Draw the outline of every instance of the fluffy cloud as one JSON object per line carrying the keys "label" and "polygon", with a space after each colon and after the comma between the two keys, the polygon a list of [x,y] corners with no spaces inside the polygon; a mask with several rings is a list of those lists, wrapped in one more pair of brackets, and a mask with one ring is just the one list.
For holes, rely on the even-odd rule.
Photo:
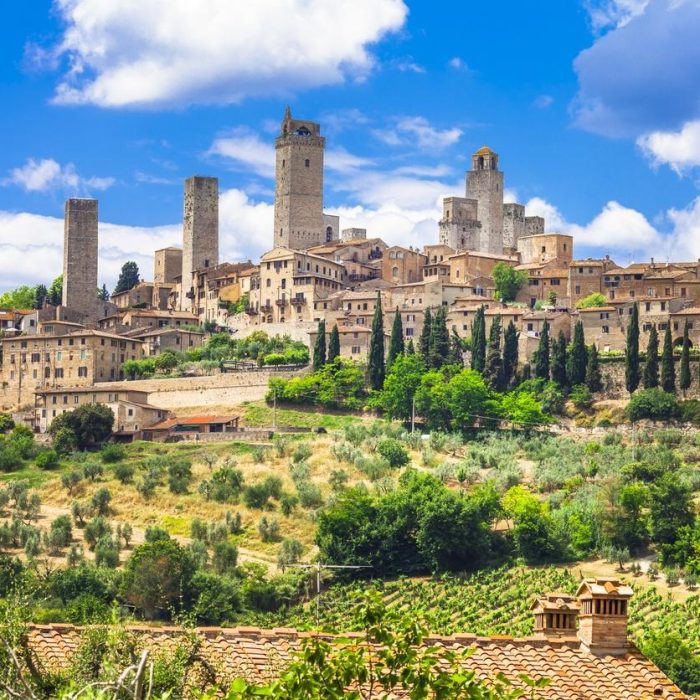
{"label": "fluffy cloud", "polygon": [[66,26],[62,40],[51,56],[54,62],[62,58],[69,66],[57,88],[55,101],[62,104],[93,104],[103,107],[147,106],[168,104],[211,103],[235,103],[251,96],[287,94],[291,91],[342,82],[347,76],[365,76],[372,68],[375,60],[367,47],[403,26],[408,10],[403,0],[257,0],[247,3],[218,0],[169,0],[166,8],[162,0],[127,2],[123,0],[55,0],[55,5]]}
{"label": "fluffy cloud", "polygon": [[10,171],[9,176],[1,182],[5,185],[16,185],[29,192],[43,192],[60,189],[70,190],[76,193],[92,190],[105,190],[114,184],[114,178],[97,177],[83,178],[77,173],[75,166],[71,163],[62,166],[56,161],[52,159],[37,160],[30,157],[23,166],[15,168]]}
{"label": "fluffy cloud", "polygon": [[684,124],[679,131],[671,132],[656,131],[642,136],[638,139],[637,143],[648,158],[656,165],[667,164],[680,174],[684,171],[700,165],[700,120],[695,120]]}
{"label": "fluffy cloud", "polygon": [[422,149],[441,149],[454,144],[459,140],[463,133],[461,129],[455,127],[442,130],[433,127],[425,117],[417,116],[399,118],[393,128],[374,131],[375,136],[383,142],[391,146],[408,145],[416,145]]}
{"label": "fluffy cloud", "polygon": [[588,131],[611,136],[636,136],[654,130],[677,129],[681,123],[697,118],[700,111],[700,70],[700,43],[696,40],[700,29],[700,2],[696,0],[649,0],[648,4],[618,0],[613,6],[627,10],[626,20],[617,22],[617,26],[597,39],[592,47],[580,53],[574,64],[579,80],[579,92],[572,106],[577,124]]}
{"label": "fluffy cloud", "polygon": [[630,20],[644,12],[650,0],[588,0],[585,4],[590,16],[592,25],[595,31],[600,31],[614,27],[620,27],[626,25]]}

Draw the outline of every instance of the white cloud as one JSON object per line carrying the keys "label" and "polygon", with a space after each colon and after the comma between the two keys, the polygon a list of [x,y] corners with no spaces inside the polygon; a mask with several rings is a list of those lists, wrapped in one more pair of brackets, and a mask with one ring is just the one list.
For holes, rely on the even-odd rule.
{"label": "white cloud", "polygon": [[263,177],[270,178],[274,177],[275,171],[275,149],[273,144],[268,141],[262,141],[257,134],[245,128],[237,128],[232,131],[230,135],[220,137],[215,139],[208,151],[208,155],[216,155],[232,161],[234,165],[248,169]]}
{"label": "white cloud", "polygon": [[417,63],[410,56],[405,58],[402,58],[392,61],[392,66],[401,72],[410,72],[418,74],[424,74],[428,71],[423,66]]}
{"label": "white cloud", "polygon": [[549,95],[544,94],[539,96],[533,101],[533,105],[538,109],[546,109],[550,107],[554,102],[554,98]]}
{"label": "white cloud", "polygon": [[459,56],[455,56],[450,59],[447,64],[448,67],[455,70],[471,74],[473,71],[465,61]]}
{"label": "white cloud", "polygon": [[433,127],[425,117],[418,116],[414,117],[404,117],[397,119],[395,126],[391,129],[379,130],[374,131],[375,136],[386,144],[394,146],[401,145],[416,145],[422,149],[441,149],[454,144],[459,140],[463,133],[461,129],[455,127],[441,130]]}
{"label": "white cloud", "polygon": [[700,197],[698,197],[685,208],[680,210],[674,209],[669,210],[667,216],[673,225],[672,250],[677,254],[679,259],[694,260],[700,259]]}
{"label": "white cloud", "polygon": [[638,145],[649,159],[656,165],[666,164],[680,174],[684,171],[694,167],[700,166],[700,120],[686,122],[679,131],[657,131],[644,135],[637,140]]}
{"label": "white cloud", "polygon": [[151,106],[160,104],[235,103],[252,96],[288,94],[297,90],[343,82],[346,77],[365,77],[376,63],[368,47],[403,26],[408,10],[403,0],[259,0],[247,3],[218,0],[138,0],[53,0],[66,26],[62,40],[52,55],[62,57],[69,65],[56,90],[55,101],[62,104],[93,104],[103,107]]}
{"label": "white cloud", "polygon": [[46,192],[51,190],[62,189],[70,190],[74,192],[89,190],[106,190],[114,184],[114,178],[100,177],[82,178],[77,172],[75,167],[71,162],[63,166],[53,159],[38,159],[29,158],[23,166],[12,169],[8,177],[2,180],[3,185],[16,185],[29,192]]}
{"label": "white cloud", "polygon": [[586,7],[589,13],[592,25],[595,31],[601,31],[613,27],[620,27],[624,26],[635,17],[644,13],[650,0],[587,0]]}

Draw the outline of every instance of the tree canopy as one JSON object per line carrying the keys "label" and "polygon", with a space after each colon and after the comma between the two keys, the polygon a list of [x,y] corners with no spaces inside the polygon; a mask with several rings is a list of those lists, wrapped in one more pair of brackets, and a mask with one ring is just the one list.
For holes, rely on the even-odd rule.
{"label": "tree canopy", "polygon": [[503,262],[499,262],[494,267],[492,271],[492,275],[496,289],[497,298],[505,302],[514,301],[518,293],[527,280],[527,274],[523,271],[516,270],[514,267]]}

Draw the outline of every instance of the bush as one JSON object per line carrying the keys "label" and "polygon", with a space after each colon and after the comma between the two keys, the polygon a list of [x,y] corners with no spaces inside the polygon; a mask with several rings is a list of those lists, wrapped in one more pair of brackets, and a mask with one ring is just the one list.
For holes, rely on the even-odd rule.
{"label": "bush", "polygon": [[15,427],[15,422],[10,414],[4,413],[0,413],[0,434],[5,433],[12,431]]}
{"label": "bush", "polygon": [[100,456],[103,462],[108,463],[115,463],[123,460],[127,456],[126,448],[120,444],[112,443],[104,446],[100,452]]}
{"label": "bush", "polygon": [[187,459],[181,458],[177,458],[170,462],[168,466],[168,485],[171,492],[175,494],[185,494],[192,479],[191,463]]}
{"label": "bush", "polygon": [[95,547],[95,562],[97,566],[103,566],[113,569],[119,567],[119,548],[117,543],[113,540],[111,536],[103,536],[97,543]]}
{"label": "bush", "polygon": [[133,466],[129,464],[125,463],[119,463],[114,468],[114,475],[117,480],[124,485],[132,482],[135,470]]}
{"label": "bush", "polygon": [[8,473],[21,469],[24,463],[20,452],[16,446],[11,444],[8,440],[3,440],[0,444],[0,471]]}
{"label": "bush", "polygon": [[267,508],[269,504],[270,494],[268,486],[265,482],[251,485],[245,488],[243,492],[243,503],[249,508],[262,510]]}
{"label": "bush", "polygon": [[108,488],[102,487],[95,492],[92,498],[91,503],[92,506],[99,516],[106,516],[109,512],[109,504],[112,498],[111,494]]}
{"label": "bush", "polygon": [[223,503],[233,503],[237,502],[244,484],[244,479],[243,474],[239,469],[229,466],[223,466],[212,474],[211,480],[209,483],[208,495],[212,500]]}
{"label": "bush", "polygon": [[217,543],[214,547],[212,562],[214,568],[217,574],[224,575],[230,575],[235,573],[237,563],[238,551],[236,545],[225,541]]}
{"label": "bush", "polygon": [[653,388],[636,392],[631,398],[626,410],[629,419],[635,421],[644,419],[655,420],[671,420],[675,418],[679,415],[679,405],[674,395],[664,391],[659,388]]}
{"label": "bush", "polygon": [[320,487],[316,484],[311,482],[305,482],[297,485],[297,489],[301,505],[305,508],[319,508],[324,505],[324,501]]}
{"label": "bush", "polygon": [[689,399],[679,403],[679,417],[681,421],[696,424],[700,424],[700,400],[694,399]]}
{"label": "bush", "polygon": [[405,447],[397,440],[392,438],[386,438],[381,440],[377,443],[376,450],[389,464],[393,468],[397,468],[402,467],[408,464],[410,460],[409,454]]}
{"label": "bush", "polygon": [[59,466],[60,462],[58,453],[53,449],[47,449],[40,451],[35,460],[37,466],[42,469],[53,469]]}
{"label": "bush", "polygon": [[61,548],[67,547],[72,542],[72,526],[70,517],[67,515],[60,515],[51,523],[50,533],[53,544]]}
{"label": "bush", "polygon": [[88,479],[93,482],[103,475],[104,471],[102,465],[96,462],[89,462],[84,465],[82,470],[84,478]]}
{"label": "bush", "polygon": [[99,516],[86,523],[84,531],[84,538],[90,549],[93,550],[99,540],[106,536],[111,536],[112,532],[112,528],[104,517]]}
{"label": "bush", "polygon": [[592,407],[593,401],[593,397],[590,391],[586,385],[581,384],[573,387],[570,394],[570,398],[575,407],[580,410],[588,410]]}
{"label": "bush", "polygon": [[280,529],[278,521],[273,518],[268,520],[266,516],[263,516],[260,521],[258,527],[259,534],[263,542],[275,542],[280,540]]}

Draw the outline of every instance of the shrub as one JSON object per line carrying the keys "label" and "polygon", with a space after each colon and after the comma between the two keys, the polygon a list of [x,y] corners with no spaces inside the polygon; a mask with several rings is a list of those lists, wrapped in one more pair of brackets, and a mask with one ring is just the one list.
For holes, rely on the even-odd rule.
{"label": "shrub", "polygon": [[265,482],[250,485],[243,490],[243,501],[248,508],[262,510],[268,507],[269,503],[270,494],[268,486]]}
{"label": "shrub", "polygon": [[280,552],[278,558],[278,566],[284,570],[285,567],[298,562],[303,554],[304,549],[302,543],[295,539],[285,539],[282,543]]}
{"label": "shrub", "polygon": [[103,462],[108,463],[115,463],[123,460],[127,455],[126,449],[122,444],[111,443],[104,446],[100,452],[100,456]]}
{"label": "shrub", "polygon": [[320,487],[316,484],[311,482],[305,482],[297,485],[297,489],[301,505],[305,508],[319,508],[323,506],[324,501]]}
{"label": "shrub", "polygon": [[106,536],[111,536],[112,532],[112,528],[104,517],[100,516],[97,516],[85,525],[84,536],[86,542],[91,550],[93,550],[99,540]]}
{"label": "shrub", "polygon": [[589,410],[593,403],[593,397],[590,391],[586,385],[581,384],[573,387],[570,394],[570,398],[575,407],[580,410]]}
{"label": "shrub", "polygon": [[0,413],[0,433],[7,433],[15,428],[15,422],[10,414],[4,413]]}
{"label": "shrub", "polygon": [[240,495],[244,482],[243,473],[238,469],[228,466],[223,466],[212,474],[209,491],[209,496],[212,500],[223,503],[230,502],[235,503]]}
{"label": "shrub", "polygon": [[260,521],[258,527],[259,534],[263,542],[275,542],[280,540],[280,530],[278,521],[276,519],[272,518],[268,520],[266,516],[263,516]]}
{"label": "shrub", "polygon": [[152,542],[168,541],[171,539],[169,533],[164,528],[157,526],[150,526],[146,528],[144,535],[145,542],[154,543]]}
{"label": "shrub", "polygon": [[190,536],[192,540],[198,541],[207,542],[207,524],[199,518],[194,518],[191,523],[190,528]]}
{"label": "shrub", "polygon": [[224,541],[216,544],[214,548],[212,563],[217,574],[224,575],[230,575],[234,573],[236,568],[238,552],[237,547],[232,543]]}
{"label": "shrub", "polygon": [[118,545],[111,536],[103,536],[97,543],[95,547],[95,562],[97,566],[104,566],[108,568],[117,568],[119,565],[119,549]]}
{"label": "shrub", "polygon": [[338,492],[343,491],[346,487],[347,483],[349,479],[347,472],[341,469],[337,469],[331,471],[329,478],[329,484],[331,488],[334,492]]}
{"label": "shrub", "polygon": [[689,399],[679,403],[679,418],[684,422],[689,422],[695,424],[700,424],[700,400],[694,399]]}
{"label": "shrub", "polygon": [[111,494],[108,488],[102,487],[95,492],[92,498],[91,503],[98,515],[104,516],[109,513],[109,504],[112,498]]}
{"label": "shrub", "polygon": [[392,468],[402,467],[408,464],[410,460],[409,454],[405,447],[398,440],[391,438],[387,438],[380,440],[377,444],[376,451],[386,460]]}
{"label": "shrub", "polygon": [[114,475],[120,483],[124,484],[128,484],[132,482],[135,470],[133,466],[129,464],[125,463],[119,463],[114,468]]}
{"label": "shrub", "polygon": [[310,444],[306,443],[302,443],[295,449],[292,455],[292,460],[294,464],[304,462],[310,458],[313,454],[313,450]]}
{"label": "shrub", "polygon": [[84,464],[82,469],[84,478],[88,479],[93,482],[103,475],[104,471],[102,465],[96,462],[89,462]]}
{"label": "shrub", "polygon": [[192,479],[191,463],[187,459],[179,458],[170,462],[168,466],[168,485],[171,492],[175,494],[185,494]]}
{"label": "shrub", "polygon": [[299,498],[294,494],[286,492],[283,492],[280,497],[280,504],[282,512],[285,516],[289,516],[292,514],[299,502]]}
{"label": "shrub", "polygon": [[42,469],[53,469],[59,466],[60,462],[58,453],[53,449],[47,449],[40,451],[35,460],[37,466]]}
{"label": "shrub", "polygon": [[74,471],[69,472],[65,473],[61,476],[61,484],[67,491],[68,495],[72,495],[77,486],[79,485],[82,480],[82,476],[80,472]]}
{"label": "shrub", "polygon": [[627,407],[627,414],[630,420],[635,421],[644,419],[657,420],[670,420],[676,418],[679,413],[679,405],[674,395],[664,391],[659,388],[653,388],[636,392],[632,397]]}
{"label": "shrub", "polygon": [[71,520],[68,515],[60,515],[51,524],[50,532],[53,537],[53,543],[62,548],[68,546],[72,540],[72,529]]}
{"label": "shrub", "polygon": [[22,468],[24,462],[19,449],[14,445],[10,444],[8,440],[3,440],[0,444],[0,471],[5,472],[11,472],[16,471]]}

